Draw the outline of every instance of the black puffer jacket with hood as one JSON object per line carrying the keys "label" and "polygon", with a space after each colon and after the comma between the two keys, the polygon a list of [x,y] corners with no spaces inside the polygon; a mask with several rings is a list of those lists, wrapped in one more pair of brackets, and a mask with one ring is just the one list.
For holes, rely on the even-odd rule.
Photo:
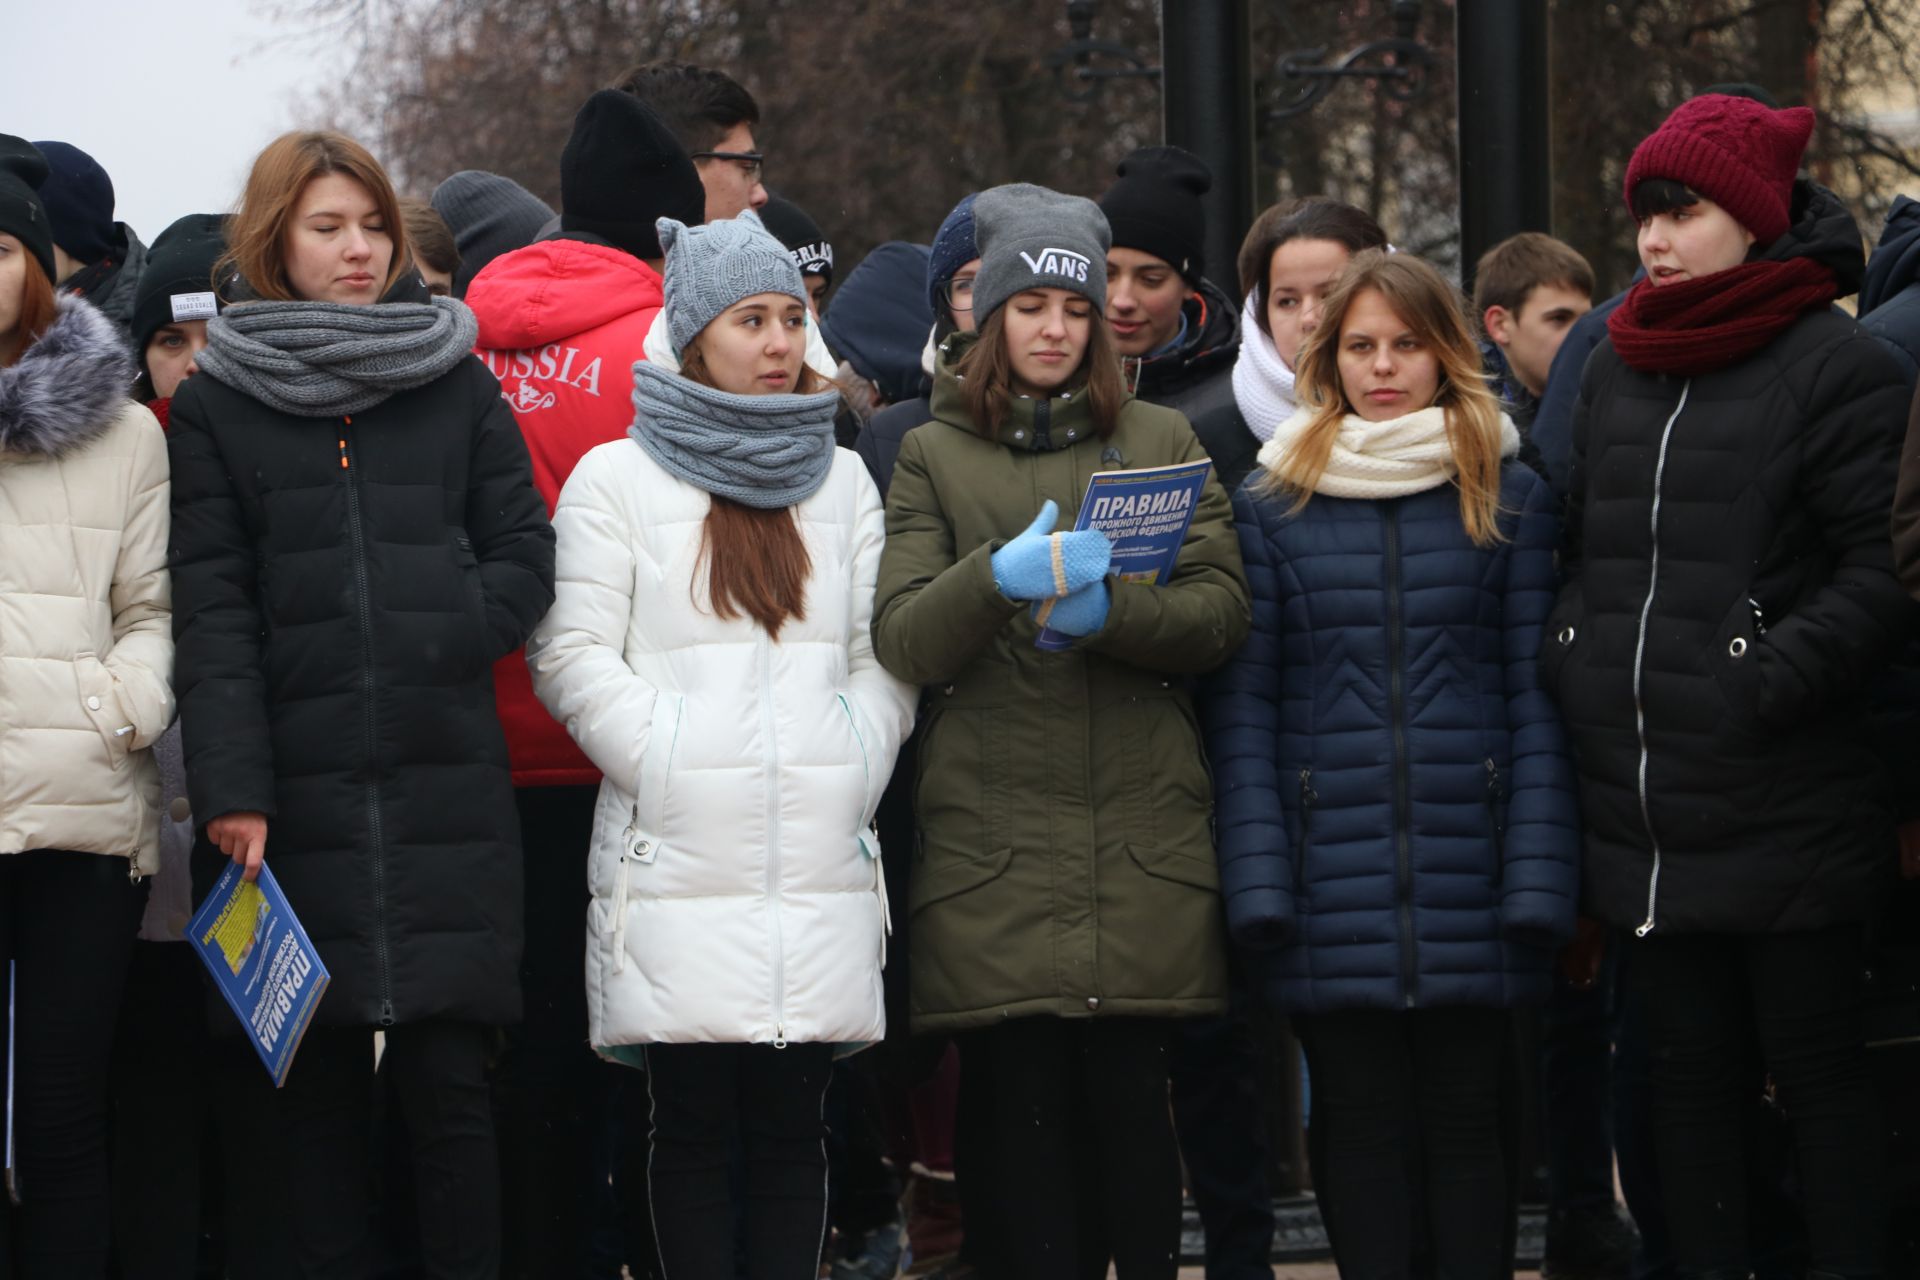
{"label": "black puffer jacket with hood", "polygon": [[[1868,734],[1867,688],[1907,633],[1911,606],[1894,575],[1887,527],[1908,393],[1892,355],[1840,310],[1822,305],[1801,315],[1756,354],[1692,378],[1634,371],[1603,341],[1587,364],[1575,420],[1564,587],[1544,639],[1543,678],[1560,703],[1579,770],[1585,825],[1585,910],[1617,925],[1667,932],[1780,933],[1866,919],[1892,867],[1890,784]],[[1864,256],[1854,219],[1834,195],[1805,181],[1796,184],[1790,231],[1754,256],[1765,261],[1813,257],[1835,270],[1843,297],[1859,286]]]}
{"label": "black puffer jacket with hood", "polygon": [[1233,393],[1232,372],[1240,349],[1239,308],[1216,285],[1202,279],[1195,297],[1186,302],[1187,333],[1176,348],[1155,358],[1124,361],[1129,386],[1142,401],[1175,409],[1187,418],[1228,494],[1232,494],[1254,466],[1260,443],[1243,421]]}

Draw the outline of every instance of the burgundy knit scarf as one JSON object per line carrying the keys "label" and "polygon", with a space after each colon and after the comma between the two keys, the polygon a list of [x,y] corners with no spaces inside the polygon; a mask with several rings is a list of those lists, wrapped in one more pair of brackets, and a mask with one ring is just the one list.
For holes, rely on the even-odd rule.
{"label": "burgundy knit scarf", "polygon": [[1727,367],[1757,352],[1806,311],[1828,305],[1838,296],[1838,286],[1831,268],[1805,257],[1779,262],[1749,262],[1709,276],[1656,287],[1649,278],[1640,280],[1607,319],[1614,350],[1629,367],[1642,372],[1691,376]]}

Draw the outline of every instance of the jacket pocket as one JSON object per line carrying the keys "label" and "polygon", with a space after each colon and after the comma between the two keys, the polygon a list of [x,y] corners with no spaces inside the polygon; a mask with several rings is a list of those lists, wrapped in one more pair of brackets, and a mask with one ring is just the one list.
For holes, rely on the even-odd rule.
{"label": "jacket pocket", "polygon": [[1584,639],[1584,612],[1577,592],[1568,592],[1549,615],[1544,631],[1539,663],[1542,686],[1556,702],[1564,706],[1563,680],[1575,651]]}
{"label": "jacket pocket", "polygon": [[1155,846],[1128,844],[1127,854],[1141,870],[1154,877],[1216,894],[1219,890],[1219,872],[1217,859],[1193,857],[1177,850]]}
{"label": "jacket pocket", "polygon": [[465,629],[470,649],[482,667],[488,666],[502,655],[495,652],[495,645],[490,628],[484,590],[477,557],[470,538],[464,530],[454,529],[451,534],[452,559],[461,578],[461,584]]}
{"label": "jacket pocket", "polygon": [[1296,903],[1305,897],[1307,881],[1307,867],[1312,845],[1312,831],[1313,809],[1318,797],[1312,785],[1312,768],[1303,766],[1299,774],[1301,815],[1300,836],[1293,859],[1293,885]]}
{"label": "jacket pocket", "polygon": [[976,890],[992,882],[1005,873],[1011,861],[1012,849],[1005,846],[979,858],[943,858],[935,865],[930,865],[924,855],[915,862],[909,893],[909,914],[917,914],[933,904]]}
{"label": "jacket pocket", "polygon": [[873,764],[851,695],[839,692],[836,698],[845,717],[858,751],[863,773],[863,803],[858,827],[863,830],[872,824],[879,799],[875,793]]}
{"label": "jacket pocket", "polygon": [[[664,835],[674,753],[684,712],[685,695],[662,690],[655,694],[646,745],[642,755],[635,789],[634,830],[649,836],[653,844],[653,855],[657,856],[659,841]],[[654,858],[650,856],[640,860],[650,863]]]}
{"label": "jacket pocket", "polygon": [[100,736],[107,765],[116,769],[123,767],[128,760],[137,731],[131,720],[124,712],[112,674],[93,653],[83,652],[76,655],[72,664],[76,685],[76,696],[81,710]]}
{"label": "jacket pocket", "polygon": [[1486,805],[1492,860],[1491,880],[1496,890],[1504,877],[1504,823],[1501,811],[1504,794],[1503,782],[1496,762],[1489,755],[1484,762],[1486,777]]}
{"label": "jacket pocket", "polygon": [[1748,731],[1760,729],[1760,691],[1759,650],[1764,632],[1764,614],[1756,602],[1743,596],[1729,611],[1716,631],[1706,656],[1706,663],[1734,725]]}

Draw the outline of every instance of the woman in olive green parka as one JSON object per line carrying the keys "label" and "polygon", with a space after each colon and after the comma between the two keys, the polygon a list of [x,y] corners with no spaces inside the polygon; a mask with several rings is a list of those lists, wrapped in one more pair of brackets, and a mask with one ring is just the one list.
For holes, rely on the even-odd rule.
{"label": "woman in olive green parka", "polygon": [[[930,422],[905,436],[889,495],[873,636],[883,666],[927,691],[915,798],[919,835],[910,875],[910,971],[914,1030],[961,1033],[963,1072],[985,1069],[994,1081],[978,1176],[994,1238],[1022,1242],[990,1271],[1067,1277],[1112,1258],[1122,1280],[1173,1277],[1179,1222],[1179,1172],[1166,1099],[1166,1020],[1225,1010],[1226,951],[1211,830],[1211,787],[1185,679],[1223,664],[1249,629],[1248,596],[1226,493],[1210,478],[1170,579],[1154,586],[1107,578],[1104,534],[1050,538],[1049,505],[1069,530],[1092,474],[1202,460],[1206,456],[1180,414],[1127,397],[1103,317],[1107,224],[1092,202],[1024,185],[983,192],[974,209],[982,264],[973,289],[978,333],[952,335],[941,349]],[[1040,608],[1053,628],[1079,637],[1062,653],[1035,648]]]}

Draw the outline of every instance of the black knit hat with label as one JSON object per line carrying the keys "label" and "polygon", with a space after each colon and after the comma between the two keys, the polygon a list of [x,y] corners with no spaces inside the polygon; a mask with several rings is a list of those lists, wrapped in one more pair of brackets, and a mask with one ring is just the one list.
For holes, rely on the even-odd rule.
{"label": "black knit hat with label", "polygon": [[579,111],[561,159],[561,230],[592,234],[639,258],[649,260],[664,257],[654,226],[665,216],[692,226],[704,222],[705,192],[697,170],[676,137],[650,108],[630,94],[612,89],[597,91]]}
{"label": "black knit hat with label", "polygon": [[213,283],[214,266],[225,249],[223,216],[212,214],[196,214],[183,217],[164,229],[150,247],[137,293],[129,327],[136,353],[144,361],[144,350],[158,330],[169,325],[212,318],[226,308]]}
{"label": "black knit hat with label", "polygon": [[1212,174],[1200,158],[1175,146],[1152,146],[1132,151],[1117,167],[1118,179],[1098,201],[1111,226],[1114,246],[1145,252],[1170,264],[1190,282],[1197,282],[1204,274],[1205,219],[1202,198],[1212,185]]}
{"label": "black knit hat with label", "polygon": [[48,163],[39,150],[22,138],[0,133],[0,232],[16,236],[39,263],[50,283],[56,280],[51,223],[38,191],[50,172]]}

